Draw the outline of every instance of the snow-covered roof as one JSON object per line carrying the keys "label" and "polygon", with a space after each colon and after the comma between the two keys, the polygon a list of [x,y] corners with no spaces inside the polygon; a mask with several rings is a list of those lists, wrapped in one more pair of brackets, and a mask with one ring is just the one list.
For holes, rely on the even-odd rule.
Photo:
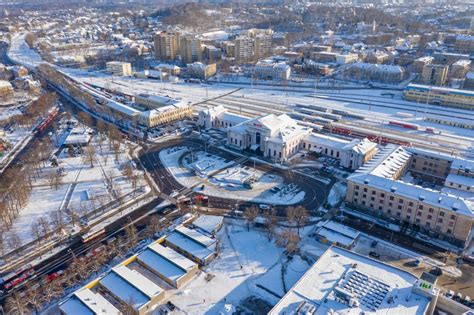
{"label": "snow-covered roof", "polygon": [[205,235],[200,233],[194,229],[190,229],[184,226],[177,226],[176,231],[183,234],[204,246],[209,247],[213,245],[216,241],[216,240]]}
{"label": "snow-covered roof", "polygon": [[103,286],[115,296],[125,303],[133,303],[133,307],[138,310],[146,304],[153,298],[163,292],[163,289],[141,274],[135,270],[133,270],[123,265],[119,265],[111,270],[110,273],[103,278],[99,283]]}
{"label": "snow-covered roof", "polygon": [[317,133],[313,133],[307,138],[307,142],[308,141],[315,145],[320,145],[328,147],[330,147],[338,149],[342,149],[347,145],[349,144],[349,141],[344,139],[339,138],[321,134]]}
{"label": "snow-covered roof", "polygon": [[470,160],[459,158],[455,158],[452,163],[451,166],[452,169],[463,170],[463,171],[474,172],[474,160]]}
{"label": "snow-covered roof", "polygon": [[353,176],[357,176],[360,174],[370,174],[381,177],[386,178],[392,179],[399,170],[409,161],[411,154],[402,147],[393,145],[388,145],[381,150],[369,161],[357,170]]}
{"label": "snow-covered roof", "polygon": [[408,90],[412,89],[410,90],[430,91],[433,93],[437,92],[455,94],[463,95],[471,97],[474,97],[474,91],[465,90],[445,87],[435,86],[416,84],[411,83],[406,86],[407,91]]}
{"label": "snow-covered roof", "polygon": [[[207,244],[211,241],[205,241],[204,238],[207,238],[215,242],[215,241],[203,235],[199,236],[200,240],[201,241],[197,241],[195,233],[199,232],[193,231],[194,233],[186,233],[191,230],[187,228],[181,229],[179,227],[166,237],[166,241],[176,246],[198,258],[204,261],[205,260],[214,253],[213,249],[208,248]],[[194,237],[192,237],[188,234],[193,234]],[[201,243],[202,240],[206,244]]]}
{"label": "snow-covered roof", "polygon": [[474,178],[453,174],[448,174],[447,179],[446,177],[446,182],[452,182],[450,183],[458,184],[464,186],[471,187],[469,188],[473,190],[474,193]]}
{"label": "snow-covered roof", "polygon": [[12,88],[12,86],[10,82],[4,80],[0,80],[0,89],[3,88]]}
{"label": "snow-covered roof", "polygon": [[373,142],[366,138],[362,139],[354,139],[342,148],[344,149],[342,150],[351,150],[356,153],[359,154],[365,154],[370,151],[377,147],[377,144]]}
{"label": "snow-covered roof", "polygon": [[196,267],[196,264],[187,258],[175,251],[158,243],[153,244],[148,246],[146,250],[138,256],[138,260],[145,264],[149,268],[169,279],[175,281],[187,274],[188,271]]}
{"label": "snow-covered roof", "polygon": [[[424,314],[428,308],[429,302],[428,298],[413,292],[412,289],[417,280],[415,276],[405,271],[373,259],[337,247],[331,246],[271,310],[268,314],[295,314],[307,309],[312,309],[315,314],[326,314],[330,313],[345,314],[358,314],[365,313],[389,315],[394,314]],[[340,296],[350,296],[358,302],[350,307]]]}
{"label": "snow-covered roof", "polygon": [[193,220],[193,225],[198,228],[207,233],[212,234],[216,232],[222,224],[224,219],[223,216],[205,215],[201,215],[199,218],[194,221]]}
{"label": "snow-covered roof", "polygon": [[348,247],[357,239],[360,234],[360,232],[356,230],[341,224],[329,220],[322,222],[318,223],[316,233],[321,236],[325,237],[326,239],[332,243],[337,243]]}
{"label": "snow-covered roof", "polygon": [[107,103],[107,106],[114,110],[118,111],[128,116],[132,116],[140,113],[140,111],[133,108],[124,104],[111,100]]}
{"label": "snow-covered roof", "polygon": [[59,306],[62,312],[68,315],[85,314],[89,314],[93,315],[98,314],[110,315],[115,314],[121,314],[119,310],[101,295],[92,291],[87,288],[83,288],[85,289],[78,290],[66,301]]}

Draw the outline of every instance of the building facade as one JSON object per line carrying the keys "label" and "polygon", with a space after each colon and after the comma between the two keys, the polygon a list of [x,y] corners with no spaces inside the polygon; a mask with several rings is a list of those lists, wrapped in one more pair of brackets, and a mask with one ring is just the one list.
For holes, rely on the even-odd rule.
{"label": "building facade", "polygon": [[131,64],[127,62],[112,61],[106,63],[106,69],[107,73],[118,76],[128,76],[132,75],[132,71]]}
{"label": "building facade", "polygon": [[286,81],[290,79],[291,71],[290,66],[283,62],[275,62],[271,60],[264,60],[259,62],[255,65],[254,72],[254,76],[259,79],[263,79],[280,80]]}
{"label": "building facade", "polygon": [[155,34],[154,43],[155,53],[156,59],[166,61],[175,60],[179,52],[180,46],[180,33],[162,32],[156,35]]}
{"label": "building facade", "polygon": [[449,66],[448,65],[436,64],[428,64],[423,67],[421,78],[421,82],[425,84],[436,85],[441,86],[445,85],[448,77]]}
{"label": "building facade", "polygon": [[409,84],[404,91],[404,98],[411,101],[427,103],[431,104],[465,109],[474,110],[474,91],[455,89],[415,84]]}
{"label": "building facade", "polygon": [[[348,177],[348,187],[345,200],[347,204],[366,211],[373,215],[389,219],[402,225],[409,226],[427,233],[434,237],[448,241],[462,249],[470,243],[472,236],[471,232],[474,220],[474,195],[462,197],[458,194],[451,194],[455,191],[450,187],[451,180],[457,180],[451,174],[462,177],[463,181],[474,185],[474,178],[463,176],[457,173],[456,165],[462,165],[464,169],[474,166],[474,161],[470,161],[421,150],[389,145],[382,150],[370,161],[360,168],[352,175]],[[439,191],[422,187],[404,179],[407,172],[417,179],[429,179],[447,186]]]}
{"label": "building facade", "polygon": [[194,62],[198,62],[202,60],[202,47],[201,40],[190,35],[180,37],[180,44],[179,53],[181,57],[181,61],[185,64],[193,63]]}

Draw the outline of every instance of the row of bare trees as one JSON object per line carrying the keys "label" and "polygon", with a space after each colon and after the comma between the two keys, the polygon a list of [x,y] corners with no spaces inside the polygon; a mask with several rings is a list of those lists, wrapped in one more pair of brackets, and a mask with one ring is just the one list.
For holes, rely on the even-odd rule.
{"label": "row of bare trees", "polygon": [[[33,311],[37,313],[41,312],[42,308],[61,298],[73,287],[77,284],[86,280],[93,276],[97,275],[101,272],[104,265],[116,258],[122,259],[129,250],[136,246],[140,238],[137,228],[132,223],[125,228],[125,233],[121,236],[105,245],[103,250],[96,252],[92,259],[86,256],[74,256],[69,265],[61,276],[50,281],[46,276],[38,282],[30,285],[24,290],[20,292],[15,292],[7,298],[5,305],[7,314],[23,315],[32,313]],[[144,237],[152,238],[155,233],[164,227],[158,216],[150,216],[150,220],[144,233]],[[127,313],[126,309],[122,310]]]}

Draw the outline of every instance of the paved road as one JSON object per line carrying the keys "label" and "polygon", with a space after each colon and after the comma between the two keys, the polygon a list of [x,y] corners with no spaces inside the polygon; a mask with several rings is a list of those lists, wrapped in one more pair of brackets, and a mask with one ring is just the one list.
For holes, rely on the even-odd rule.
{"label": "paved road", "polygon": [[[203,140],[195,138],[181,138],[175,139],[149,147],[140,157],[140,159],[144,166],[151,175],[160,188],[162,192],[169,195],[184,188],[163,165],[159,157],[159,151],[178,146],[185,146],[201,150],[204,146]],[[285,183],[293,183],[299,186],[306,193],[303,201],[297,204],[305,207],[311,212],[316,212],[325,199],[331,185],[326,185],[316,180],[294,172],[273,167],[267,164],[256,162],[255,167],[260,170],[278,175],[283,178]],[[240,211],[250,206],[258,203],[252,202],[239,201],[231,199],[209,196],[209,202],[212,206],[224,209],[234,210],[237,203]],[[219,156],[228,160],[237,160],[240,156],[220,149],[215,147],[208,147],[207,151],[211,154]],[[276,206],[279,215],[284,216],[287,206]],[[246,166],[253,167],[253,161],[249,160],[243,163]]]}

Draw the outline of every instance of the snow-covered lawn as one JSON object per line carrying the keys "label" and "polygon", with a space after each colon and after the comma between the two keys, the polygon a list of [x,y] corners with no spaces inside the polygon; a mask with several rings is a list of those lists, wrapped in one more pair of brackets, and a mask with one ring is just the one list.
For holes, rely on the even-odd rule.
{"label": "snow-covered lawn", "polygon": [[336,206],[339,202],[343,200],[346,194],[347,186],[342,183],[335,183],[329,193],[327,202],[332,206]]}
{"label": "snow-covered lawn", "polygon": [[[182,289],[172,291],[168,299],[180,309],[189,314],[214,314],[227,313],[227,309],[233,309],[238,306],[242,306],[243,300],[253,296],[267,301],[271,306],[277,302],[279,298],[256,286],[263,283],[270,287],[274,285],[282,285],[281,271],[282,262],[286,264],[286,259],[282,253],[282,248],[277,247],[274,242],[269,242],[266,236],[260,231],[252,229],[248,232],[245,225],[240,222],[227,221],[217,236],[221,243],[221,254],[194,279]],[[294,284],[309,267],[306,263],[297,256],[286,266],[285,281],[288,288]],[[205,280],[208,274],[214,277],[209,281]],[[273,273],[276,277],[267,277]]]}
{"label": "snow-covered lawn", "polygon": [[[130,161],[126,145],[122,144],[118,156],[118,160],[115,160],[115,154],[109,147],[107,141],[102,142],[102,151],[99,146],[98,136],[94,136],[89,145],[94,147],[96,152],[96,159],[92,168],[83,158],[83,154],[73,154],[64,148],[58,158],[58,166],[47,165],[41,170],[40,177],[34,182],[28,203],[20,212],[19,216],[15,219],[11,230],[21,238],[23,244],[33,240],[31,229],[32,224],[37,224],[39,218],[43,217],[50,222],[53,216],[58,214],[60,210],[62,216],[66,222],[70,220],[71,210],[80,217],[102,205],[107,204],[118,197],[130,194],[133,190],[132,184],[122,173],[122,166]],[[55,173],[63,167],[63,175],[57,188],[51,187],[48,181],[48,174]],[[111,178],[113,183],[113,190],[108,188],[107,178]],[[143,179],[137,183],[137,188],[147,184]]]}
{"label": "snow-covered lawn", "polygon": [[[160,159],[167,169],[182,186],[189,187],[195,187],[195,191],[206,195],[234,199],[279,205],[288,205],[298,203],[304,199],[305,193],[300,188],[293,184],[286,185],[281,177],[276,175],[264,173],[252,168],[238,165],[230,167],[231,161],[226,161],[219,157],[201,152],[193,153],[189,163],[185,161],[191,156],[189,148],[183,147],[175,147],[167,150],[162,150],[159,154]],[[249,181],[252,178],[252,188],[245,187],[244,183]],[[222,171],[211,178],[207,179],[208,175],[222,169]],[[180,159],[186,154],[188,154],[183,160],[184,165],[180,166]],[[198,169],[197,176],[192,173]]]}

